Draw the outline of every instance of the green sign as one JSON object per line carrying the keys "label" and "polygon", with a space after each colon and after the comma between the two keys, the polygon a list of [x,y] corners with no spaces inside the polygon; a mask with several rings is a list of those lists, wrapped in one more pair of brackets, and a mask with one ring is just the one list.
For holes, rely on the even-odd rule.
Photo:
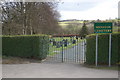
{"label": "green sign", "polygon": [[98,22],[94,23],[94,33],[112,33],[112,23],[110,22]]}

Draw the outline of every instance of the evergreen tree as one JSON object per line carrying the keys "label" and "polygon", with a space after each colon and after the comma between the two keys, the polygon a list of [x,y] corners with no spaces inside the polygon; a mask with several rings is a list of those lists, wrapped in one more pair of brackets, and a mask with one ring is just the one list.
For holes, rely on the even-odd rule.
{"label": "evergreen tree", "polygon": [[85,22],[84,22],[81,30],[80,31],[80,36],[83,38],[87,37],[85,36],[88,35],[88,30]]}

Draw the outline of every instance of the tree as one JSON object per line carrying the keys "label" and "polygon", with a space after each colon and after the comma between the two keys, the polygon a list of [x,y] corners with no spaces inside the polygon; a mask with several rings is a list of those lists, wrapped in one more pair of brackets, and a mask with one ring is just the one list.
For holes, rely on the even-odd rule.
{"label": "tree", "polygon": [[2,30],[4,35],[16,35],[20,34],[27,35],[32,34],[30,35],[35,34],[54,34],[55,32],[59,32],[60,28],[58,24],[58,21],[60,16],[58,12],[57,11],[56,6],[57,8],[57,3],[53,2],[5,2],[3,3],[2,4],[2,10],[3,8],[2,14],[3,30]]}
{"label": "tree", "polygon": [[84,22],[81,30],[80,31],[80,36],[83,38],[87,37],[85,36],[88,35],[88,30],[85,22]]}

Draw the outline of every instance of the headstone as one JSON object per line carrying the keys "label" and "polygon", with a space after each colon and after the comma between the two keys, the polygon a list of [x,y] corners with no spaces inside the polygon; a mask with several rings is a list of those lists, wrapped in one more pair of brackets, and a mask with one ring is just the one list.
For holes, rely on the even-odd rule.
{"label": "headstone", "polygon": [[56,48],[60,48],[61,47],[60,42],[57,42],[56,44]]}
{"label": "headstone", "polygon": [[78,40],[78,36],[76,36],[77,41]]}
{"label": "headstone", "polygon": [[56,46],[56,42],[57,41],[53,40],[53,46]]}
{"label": "headstone", "polygon": [[64,47],[67,47],[67,42],[68,42],[67,38],[64,42]]}
{"label": "headstone", "polygon": [[72,40],[74,41],[71,43],[76,44],[76,40]]}
{"label": "headstone", "polygon": [[60,45],[62,48],[63,43],[64,42],[60,41]]}

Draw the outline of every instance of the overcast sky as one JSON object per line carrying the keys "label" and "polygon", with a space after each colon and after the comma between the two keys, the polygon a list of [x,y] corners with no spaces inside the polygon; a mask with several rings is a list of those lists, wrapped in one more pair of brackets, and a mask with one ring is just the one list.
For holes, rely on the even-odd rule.
{"label": "overcast sky", "polygon": [[80,19],[87,20],[95,20],[99,19],[103,20],[111,18],[112,19],[114,19],[118,17],[118,3],[120,0],[61,0],[61,3],[59,3],[58,10],[60,12],[61,16],[60,20],[61,18],[61,20],[70,19],[77,19],[82,20]]}

